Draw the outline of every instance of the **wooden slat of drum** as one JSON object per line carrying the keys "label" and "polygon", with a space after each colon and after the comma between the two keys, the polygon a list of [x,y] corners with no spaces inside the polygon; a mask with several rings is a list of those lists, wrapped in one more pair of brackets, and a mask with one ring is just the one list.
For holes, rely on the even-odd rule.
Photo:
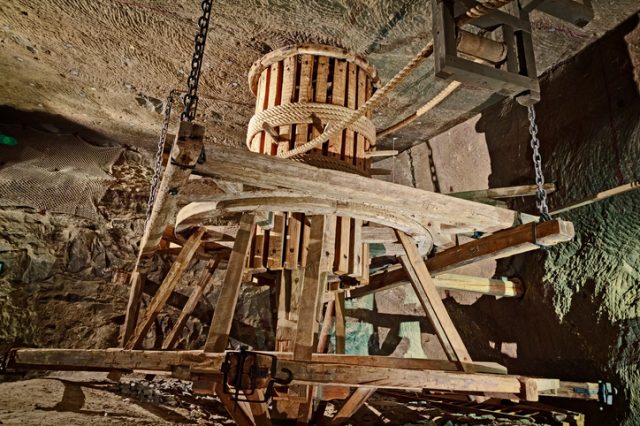
{"label": "wooden slat of drum", "polygon": [[[349,271],[350,218],[346,218],[338,217],[336,228],[336,255],[334,269],[337,274],[347,274]],[[336,60],[335,63],[333,79],[333,92],[332,103],[337,105],[348,106],[348,97],[347,93],[348,87],[348,62],[341,60]],[[337,136],[329,141],[329,155],[333,154],[339,158],[344,158],[342,150],[346,142],[346,135],[347,131],[343,131],[341,135]]]}
{"label": "wooden slat of drum", "polygon": [[[373,90],[373,85],[371,80],[367,75],[366,84],[366,97],[367,99],[371,98]],[[366,143],[365,146],[365,152],[373,151],[375,150],[375,146],[376,140],[371,141],[365,138]],[[368,158],[365,161],[365,171],[369,171],[371,167],[372,160]],[[372,118],[372,112],[368,112],[366,116],[370,119]]]}
{"label": "wooden slat of drum", "polygon": [[[268,102],[269,82],[271,69],[267,67],[263,72],[260,78],[259,85],[259,89],[256,102],[256,108],[255,113],[258,113],[262,111],[266,108]],[[251,152],[258,152],[262,153],[262,151],[265,139],[265,132],[263,131],[254,136],[251,143]]]}
{"label": "wooden slat of drum", "polygon": [[[352,63],[348,63],[347,101],[346,106],[352,110],[356,109],[357,103],[357,91],[358,87],[357,82],[357,66]],[[344,161],[355,164],[355,131],[346,130],[343,148],[343,155]]]}
{"label": "wooden slat of drum", "polygon": [[[347,62],[343,60],[334,59],[334,66],[332,84],[332,104],[337,105],[344,106],[346,98],[347,68]],[[338,158],[341,156],[342,144],[344,132],[341,134],[337,135],[329,140],[329,145],[328,149],[329,155]]]}
{"label": "wooden slat of drum", "polygon": [[[316,80],[314,96],[314,101],[317,103],[326,103],[327,101],[328,75],[329,77],[329,58],[324,56],[317,57],[317,65]],[[321,131],[315,128],[314,128],[312,133],[314,139],[321,134]],[[323,126],[327,124],[322,122]]]}
{"label": "wooden slat of drum", "polygon": [[[282,84],[282,62],[277,62],[270,66],[269,87],[266,109],[280,104]],[[261,132],[265,134],[265,141],[263,153],[270,155],[277,151],[277,141],[270,135],[266,132]],[[278,131],[277,126],[274,130]]]}
{"label": "wooden slat of drum", "polygon": [[[289,104],[295,101],[294,97],[295,95],[297,68],[297,56],[293,56],[285,59],[282,75],[281,105]],[[279,133],[285,141],[278,144],[278,153],[288,151],[290,146],[288,141],[291,141],[292,137],[292,133],[295,133],[295,126],[280,126],[280,129]]]}
{"label": "wooden slat of drum", "polygon": [[[318,58],[312,55],[301,55],[301,63],[298,103],[312,102],[314,100],[313,95],[314,90],[313,81],[314,61]],[[305,266],[308,253],[308,248],[310,232],[310,225],[308,219],[301,215],[301,234],[299,250],[300,261],[300,265]],[[310,125],[304,125],[298,124],[296,128],[296,146],[306,143],[309,139],[309,135]]]}
{"label": "wooden slat of drum", "polygon": [[[362,69],[358,69],[357,84],[357,97],[356,108],[362,107],[365,103],[367,99],[366,87],[367,83],[367,77],[366,72]],[[356,166],[360,169],[365,169],[365,157],[366,143],[364,135],[357,134],[356,139]]]}
{"label": "wooden slat of drum", "polygon": [[362,232],[361,232],[363,223],[362,220],[357,220],[351,219],[350,248],[350,275],[357,277],[361,277],[363,268],[362,267],[363,263],[362,258]]}

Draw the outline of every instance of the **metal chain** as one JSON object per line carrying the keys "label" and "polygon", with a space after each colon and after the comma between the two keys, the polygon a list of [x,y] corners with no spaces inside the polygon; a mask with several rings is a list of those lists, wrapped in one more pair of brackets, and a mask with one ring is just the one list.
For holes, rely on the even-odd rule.
{"label": "metal chain", "polygon": [[145,228],[150,217],[160,184],[160,179],[162,167],[162,156],[168,131],[168,127],[170,123],[170,119],[173,103],[176,97],[179,93],[176,89],[172,89],[169,94],[166,101],[164,111],[164,117],[160,136],[157,144],[157,148],[155,156],[154,173],[151,182],[150,192],[147,206],[145,222]]}
{"label": "metal chain", "polygon": [[187,92],[183,99],[184,105],[184,109],[181,115],[181,120],[192,121],[195,119],[198,101],[198,95],[197,95],[201,69],[204,53],[212,6],[212,0],[203,0],[201,3],[202,15],[198,21],[199,30],[194,39],[194,51],[191,63],[191,71],[187,81]]}
{"label": "metal chain", "polygon": [[529,132],[531,137],[530,145],[533,151],[533,160],[535,175],[535,181],[537,188],[537,197],[536,204],[541,216],[541,220],[548,220],[550,217],[547,202],[547,194],[544,185],[545,181],[542,169],[542,158],[539,150],[540,146],[540,142],[537,135],[538,133],[538,128],[536,122],[536,115],[533,105],[528,106]]}

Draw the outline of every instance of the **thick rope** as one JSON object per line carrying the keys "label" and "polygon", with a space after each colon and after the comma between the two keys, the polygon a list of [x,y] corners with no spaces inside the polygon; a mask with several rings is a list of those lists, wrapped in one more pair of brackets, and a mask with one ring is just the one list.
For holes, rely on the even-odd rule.
{"label": "thick rope", "polygon": [[374,109],[386,96],[391,91],[396,87],[415,69],[427,58],[433,53],[433,42],[430,42],[399,72],[387,83],[372,96],[364,105],[336,124],[331,123],[323,133],[308,143],[299,146],[287,152],[278,155],[283,158],[289,158],[303,154],[321,145],[340,133],[345,128],[351,125]]}
{"label": "thick rope", "polygon": [[[348,117],[336,124],[330,124],[326,130],[320,135],[308,143],[299,146],[290,151],[279,154],[280,158],[289,158],[301,155],[321,145],[342,131],[342,130],[370,112],[396,87],[426,59],[432,55],[434,47],[433,42],[429,42],[411,61],[388,82],[371,97],[363,106],[356,110]],[[514,0],[480,0],[479,3],[472,7],[463,15],[457,19],[456,25],[461,26],[467,23],[471,20],[485,15],[492,11],[512,2]]]}
{"label": "thick rope", "polygon": [[[293,103],[270,107],[255,114],[249,122],[246,141],[248,148],[255,135],[264,130],[263,125],[265,122],[274,127],[285,126],[304,123],[308,124],[313,122],[311,115],[315,113],[322,123],[328,124],[340,121],[350,117],[353,112],[352,109],[342,106],[329,104],[313,103]],[[354,131],[371,141],[375,140],[376,133],[375,126],[367,117],[360,117],[359,119],[347,126],[347,129]]]}

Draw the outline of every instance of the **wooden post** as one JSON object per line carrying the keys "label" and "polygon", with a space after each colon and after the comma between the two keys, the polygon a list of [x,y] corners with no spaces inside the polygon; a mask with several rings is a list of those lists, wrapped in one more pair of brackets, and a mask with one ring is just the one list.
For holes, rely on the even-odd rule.
{"label": "wooden post", "polygon": [[130,293],[125,315],[125,320],[121,343],[123,347],[130,338],[134,331],[138,320],[140,305],[144,288],[145,276],[137,271],[130,274]]}
{"label": "wooden post", "polygon": [[466,365],[472,361],[464,344],[450,318],[433,282],[430,274],[412,239],[400,231],[396,231],[398,238],[406,251],[406,256],[401,256],[400,259],[408,274],[419,300],[433,325],[446,353],[450,360],[459,362],[465,371],[471,370]]}
{"label": "wooden post", "polygon": [[356,389],[334,417],[330,423],[331,426],[338,426],[345,423],[363,406],[367,399],[375,393],[376,388],[364,387]]}
{"label": "wooden post", "polygon": [[205,351],[210,352],[221,352],[225,350],[227,345],[241,284],[245,260],[248,254],[251,245],[251,241],[255,227],[255,217],[251,214],[244,214],[241,219],[240,225],[229,261],[223,284],[218,299],[210,327],[208,336],[205,346]]}
{"label": "wooden post", "polygon": [[335,292],[335,334],[336,354],[344,354],[346,349],[346,322],[345,301],[345,297],[344,292]]}
{"label": "wooden post", "polygon": [[175,201],[180,190],[186,183],[202,151],[204,134],[204,127],[194,123],[182,121],[170,155],[171,160],[164,171],[155,202],[140,244],[140,255],[153,251],[159,244],[166,225],[171,223],[175,210]]}
{"label": "wooden post", "polygon": [[200,243],[206,228],[198,228],[190,237],[182,249],[162,283],[158,291],[149,304],[140,322],[136,328],[133,334],[124,347],[126,349],[133,349],[137,347],[141,344],[160,311],[165,305],[168,299],[185,271],[188,267],[191,260],[199,247]]}
{"label": "wooden post", "polygon": [[203,271],[200,279],[191,293],[188,300],[180,314],[180,315],[170,332],[165,338],[162,347],[164,350],[172,349],[177,341],[182,330],[188,318],[193,312],[199,301],[206,292],[207,287],[213,276],[220,262],[220,257],[209,261]]}

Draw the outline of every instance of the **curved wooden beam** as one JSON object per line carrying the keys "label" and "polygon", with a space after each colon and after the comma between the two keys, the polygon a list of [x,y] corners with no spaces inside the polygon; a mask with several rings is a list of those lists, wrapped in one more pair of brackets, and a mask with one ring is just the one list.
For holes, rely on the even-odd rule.
{"label": "curved wooden beam", "polygon": [[346,216],[395,228],[416,236],[430,239],[430,232],[425,224],[406,216],[390,210],[355,202],[340,202],[335,200],[319,198],[297,193],[260,191],[256,192],[236,194],[235,198],[227,194],[216,195],[214,201],[190,203],[179,211],[176,220],[176,233],[192,226],[199,226],[209,219],[241,212],[262,211],[297,212],[312,215],[331,215]]}

